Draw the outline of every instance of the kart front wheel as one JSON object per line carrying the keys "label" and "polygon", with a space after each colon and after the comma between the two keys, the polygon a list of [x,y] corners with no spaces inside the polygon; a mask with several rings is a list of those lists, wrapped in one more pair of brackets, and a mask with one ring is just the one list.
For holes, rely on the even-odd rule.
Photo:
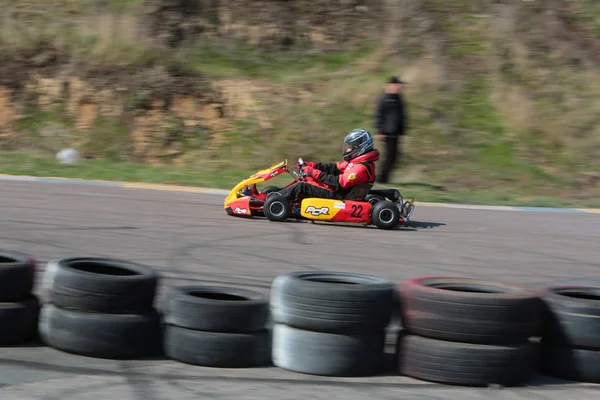
{"label": "kart front wheel", "polygon": [[289,203],[286,198],[281,195],[277,194],[273,194],[268,196],[265,202],[263,207],[264,213],[268,220],[273,221],[280,222],[285,220],[290,214],[291,207]]}
{"label": "kart front wheel", "polygon": [[380,201],[373,205],[371,214],[372,220],[375,226],[380,229],[389,230],[394,229],[398,225],[400,217],[400,212],[396,204],[390,201],[384,200],[386,201]]}

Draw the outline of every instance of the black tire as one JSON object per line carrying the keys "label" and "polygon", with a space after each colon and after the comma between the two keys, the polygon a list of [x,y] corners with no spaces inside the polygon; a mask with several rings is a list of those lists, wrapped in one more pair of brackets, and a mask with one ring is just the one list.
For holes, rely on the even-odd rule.
{"label": "black tire", "polygon": [[371,216],[373,224],[379,229],[388,230],[394,229],[399,224],[400,212],[396,204],[387,200],[383,200],[385,201],[380,201],[373,205],[371,212]]}
{"label": "black tire", "polygon": [[112,314],[90,313],[59,308],[52,304],[48,303],[41,308],[39,323],[39,332],[42,342],[51,347],[70,353],[92,357],[110,359],[131,359],[160,354],[161,336],[160,316],[156,310],[140,314]]}
{"label": "black tire", "polygon": [[164,310],[165,314],[164,319],[166,323],[190,329],[217,332],[252,332],[264,329],[268,319],[269,311],[269,298],[258,292],[229,287],[193,286],[184,286],[171,289],[166,299]]}
{"label": "black tire", "polygon": [[271,313],[273,321],[301,329],[333,333],[340,332],[347,333],[377,331],[385,328],[390,323],[394,301],[395,286],[392,281],[375,276],[345,272],[321,271],[311,271],[307,272],[298,272],[280,276],[274,280],[271,289]]}
{"label": "black tire", "polygon": [[600,383],[600,351],[593,350],[572,348],[564,346],[554,346],[543,342],[542,347],[541,373],[548,376],[579,382]]}
{"label": "black tire", "polygon": [[20,301],[10,302],[0,302],[0,345],[12,345],[25,343],[35,339],[37,335],[37,330],[39,311],[40,306],[38,298],[34,295],[30,294],[29,298]]}
{"label": "black tire", "polygon": [[373,194],[367,194],[364,199],[364,201],[371,203],[373,205],[381,201],[386,201],[386,198],[382,196]]}
{"label": "black tire", "polygon": [[286,198],[277,193],[268,196],[264,204],[263,209],[264,214],[268,220],[277,222],[281,222],[286,220],[290,215],[291,211],[291,207],[289,203]]}
{"label": "black tire", "polygon": [[469,386],[484,386],[495,384],[506,386],[517,386],[527,383],[532,377],[535,372],[537,349],[535,344],[527,342],[518,344],[501,346],[473,344],[443,341],[406,334],[402,332],[398,335],[397,350],[397,364],[399,373],[406,376],[422,380],[439,383]]}
{"label": "black tire", "polygon": [[278,186],[271,185],[264,188],[261,192],[262,193],[268,193],[275,192],[281,190]]}
{"label": "black tire", "polygon": [[53,274],[53,280],[49,297],[51,302],[61,308],[101,313],[126,314],[142,313],[152,310],[158,279],[156,272],[150,268],[139,264],[123,260],[89,257],[80,257],[63,259],[56,262],[56,268]]}
{"label": "black tire", "polygon": [[272,357],[273,365],[283,369],[308,374],[315,375],[345,377],[370,376],[377,374],[383,370],[384,362],[385,331],[373,332],[353,335],[349,334],[335,334],[302,330],[276,323],[273,327]]}
{"label": "black tire", "polygon": [[542,298],[548,309],[548,317],[542,333],[545,342],[565,346],[577,347],[600,350],[600,288],[584,287],[557,286],[548,288],[544,291]]}
{"label": "black tire", "polygon": [[13,302],[28,299],[33,289],[35,280],[35,272],[36,264],[33,258],[21,253],[12,251],[0,250],[0,302]]}
{"label": "black tire", "polygon": [[537,291],[531,288],[488,281],[464,278],[426,277],[404,281],[399,286],[402,323],[407,332],[431,338],[468,343],[489,344],[502,344],[523,342],[535,334],[543,320],[543,304]]}
{"label": "black tire", "polygon": [[198,331],[174,326],[166,326],[164,335],[163,344],[166,357],[188,364],[207,367],[228,368],[245,368],[271,365],[271,345],[269,332],[265,330],[249,333],[231,333]]}

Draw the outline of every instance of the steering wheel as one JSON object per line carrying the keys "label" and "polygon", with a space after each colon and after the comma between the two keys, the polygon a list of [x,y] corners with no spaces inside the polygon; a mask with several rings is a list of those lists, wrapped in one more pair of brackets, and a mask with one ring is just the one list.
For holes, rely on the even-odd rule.
{"label": "steering wheel", "polygon": [[306,165],[302,158],[300,156],[298,159],[298,166],[300,167],[298,172],[298,178],[299,180],[303,180],[306,175],[304,171],[303,172],[302,167],[306,166]]}

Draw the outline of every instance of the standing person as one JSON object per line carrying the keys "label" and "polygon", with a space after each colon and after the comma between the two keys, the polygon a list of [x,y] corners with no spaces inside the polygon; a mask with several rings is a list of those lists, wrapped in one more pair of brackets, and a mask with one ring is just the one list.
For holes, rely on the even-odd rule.
{"label": "standing person", "polygon": [[383,183],[387,183],[391,172],[396,162],[399,151],[398,146],[399,137],[405,134],[406,107],[400,93],[404,82],[395,76],[390,78],[386,87],[385,92],[380,95],[377,100],[375,124],[377,132],[376,138],[385,142],[385,157],[382,166],[381,174],[378,177],[378,182]]}

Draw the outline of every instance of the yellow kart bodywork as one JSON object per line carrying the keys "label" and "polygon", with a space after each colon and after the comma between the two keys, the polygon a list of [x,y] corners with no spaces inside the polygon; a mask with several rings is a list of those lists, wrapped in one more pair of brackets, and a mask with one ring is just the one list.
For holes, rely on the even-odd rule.
{"label": "yellow kart bodywork", "polygon": [[285,172],[288,172],[288,161],[287,159],[255,173],[238,183],[230,192],[226,197],[224,201],[224,208],[226,209],[231,208],[232,204],[242,198],[247,196],[244,194],[243,189],[266,181]]}

